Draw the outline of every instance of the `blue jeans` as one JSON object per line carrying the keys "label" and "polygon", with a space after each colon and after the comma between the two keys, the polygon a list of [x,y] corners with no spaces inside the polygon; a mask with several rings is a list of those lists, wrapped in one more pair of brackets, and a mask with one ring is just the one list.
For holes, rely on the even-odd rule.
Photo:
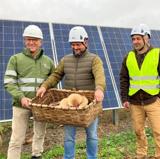
{"label": "blue jeans", "polygon": [[[98,118],[97,118],[88,126],[90,127],[85,128],[87,137],[86,138],[87,155],[87,159],[97,159],[98,145],[97,129],[98,123]],[[75,141],[76,131],[76,127],[72,126],[68,125],[70,126],[65,125],[67,126],[64,126],[65,131],[64,148],[64,159],[74,159],[75,155]]]}

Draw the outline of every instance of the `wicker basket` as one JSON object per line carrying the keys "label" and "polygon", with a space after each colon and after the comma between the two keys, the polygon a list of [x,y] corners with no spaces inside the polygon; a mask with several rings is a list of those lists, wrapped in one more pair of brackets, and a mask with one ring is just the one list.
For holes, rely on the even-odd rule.
{"label": "wicker basket", "polygon": [[[61,90],[56,89],[52,88],[54,89],[49,89],[42,98],[36,97],[32,100],[31,105],[31,107],[34,119],[38,121],[50,122],[62,124],[67,125],[71,125],[84,127],[88,127],[89,124],[97,117],[100,112],[102,112],[102,107],[100,103],[98,104],[93,100],[94,98],[94,91],[87,91],[89,90],[83,91],[82,90],[76,91],[69,90],[59,89]],[[76,108],[74,107],[66,109],[57,107],[59,105],[59,101],[60,101],[64,98],[68,97],[68,96],[73,93],[77,93],[86,96],[89,102],[90,103],[83,108]]]}

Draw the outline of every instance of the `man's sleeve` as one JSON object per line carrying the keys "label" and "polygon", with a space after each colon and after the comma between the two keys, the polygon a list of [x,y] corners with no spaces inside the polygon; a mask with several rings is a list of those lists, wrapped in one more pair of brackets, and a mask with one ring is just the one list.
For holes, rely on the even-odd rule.
{"label": "man's sleeve", "polygon": [[128,70],[126,64],[126,62],[127,56],[126,56],[123,61],[122,64],[122,66],[120,72],[120,93],[122,102],[128,101],[128,97],[129,85],[129,77]]}
{"label": "man's sleeve", "polygon": [[20,100],[21,100],[22,96],[23,98],[24,96],[23,92],[19,89],[17,78],[16,65],[16,59],[13,55],[9,60],[6,71],[5,70],[4,81],[4,86],[7,91],[11,94],[13,98]]}
{"label": "man's sleeve", "polygon": [[95,86],[96,88],[94,89],[101,89],[103,91],[105,90],[106,86],[105,76],[103,64],[102,59],[101,61],[100,57],[96,56],[93,60],[92,67],[92,72],[94,76],[95,80]]}

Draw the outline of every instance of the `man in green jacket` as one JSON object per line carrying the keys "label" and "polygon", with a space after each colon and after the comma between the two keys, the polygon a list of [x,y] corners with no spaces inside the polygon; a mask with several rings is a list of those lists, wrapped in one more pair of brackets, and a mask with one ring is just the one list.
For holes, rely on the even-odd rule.
{"label": "man in green jacket", "polygon": [[136,159],[145,159],[147,156],[147,139],[145,133],[145,121],[147,117],[152,128],[156,146],[155,158],[160,159],[160,100],[159,96],[160,82],[159,78],[160,74],[160,48],[153,48],[150,44],[151,33],[147,25],[143,24],[139,25],[134,27],[131,32],[131,37],[133,46],[133,50],[128,53],[123,62],[120,74],[120,86],[122,102],[124,107],[131,110],[131,114],[132,120],[133,125],[137,139],[137,144]]}
{"label": "man in green jacket", "polygon": [[[9,60],[5,74],[4,81],[4,85],[6,90],[12,95],[13,99],[13,108],[12,129],[12,133],[11,138],[9,143],[8,154],[8,159],[20,159],[22,145],[24,141],[27,128],[29,119],[31,115],[31,110],[30,112],[29,104],[31,100],[36,94],[36,90],[45,79],[51,74],[54,69],[53,61],[49,57],[45,55],[43,50],[41,48],[43,36],[41,29],[35,25],[30,25],[25,28],[23,34],[25,47],[20,54],[18,53],[12,56]],[[34,121],[34,133],[32,147],[32,159],[40,159],[43,151],[43,145],[45,134],[46,127],[46,123],[42,123],[40,122]]]}
{"label": "man in green jacket", "polygon": [[[48,88],[50,88],[54,86],[64,77],[64,88],[67,89],[90,90],[95,90],[95,98],[97,102],[102,102],[103,98],[104,98],[105,80],[105,76],[102,62],[98,55],[88,52],[87,48],[88,46],[88,35],[86,31],[83,27],[78,26],[71,28],[69,35],[69,42],[70,42],[73,53],[65,56],[61,59],[59,64],[56,69],[49,77],[41,86],[39,90],[37,92],[37,96],[41,96],[42,97]],[[98,118],[97,118],[88,126],[90,127],[85,128],[87,137],[86,139],[87,149],[87,158],[90,159],[96,159],[97,157],[98,145],[97,128],[98,122]],[[68,125],[64,126],[65,131],[64,148],[64,159],[74,159],[75,155],[75,143],[76,127],[72,126],[66,126]]]}

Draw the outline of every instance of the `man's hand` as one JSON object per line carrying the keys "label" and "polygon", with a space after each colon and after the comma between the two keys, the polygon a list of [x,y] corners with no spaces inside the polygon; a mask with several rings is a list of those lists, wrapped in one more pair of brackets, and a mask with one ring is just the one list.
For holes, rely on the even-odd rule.
{"label": "man's hand", "polygon": [[21,103],[22,107],[29,109],[30,109],[30,106],[29,105],[31,101],[31,99],[26,97],[24,97],[21,99]]}
{"label": "man's hand", "polygon": [[130,107],[130,103],[127,101],[123,103],[123,107],[126,109],[129,109]]}
{"label": "man's hand", "polygon": [[101,89],[97,89],[94,94],[94,98],[95,98],[97,102],[102,102],[104,97],[104,94],[102,90]]}
{"label": "man's hand", "polygon": [[44,93],[45,95],[46,89],[45,87],[44,87],[40,87],[37,91],[36,96],[43,97]]}

